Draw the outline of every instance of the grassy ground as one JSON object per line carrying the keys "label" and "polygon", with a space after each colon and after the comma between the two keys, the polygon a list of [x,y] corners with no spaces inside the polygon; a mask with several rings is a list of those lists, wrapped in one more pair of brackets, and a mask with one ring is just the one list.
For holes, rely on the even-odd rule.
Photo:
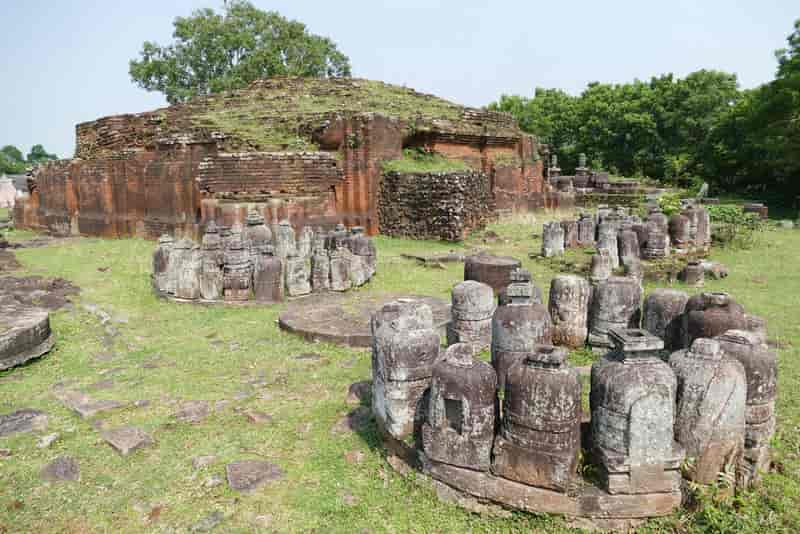
{"label": "grassy ground", "polygon": [[[221,523],[215,531],[422,532],[469,532],[565,531],[569,527],[557,517],[512,514],[501,518],[476,515],[438,501],[428,484],[414,475],[400,476],[387,463],[372,426],[362,433],[332,433],[332,427],[352,408],[344,402],[349,383],[370,378],[369,352],[306,342],[278,330],[276,320],[282,307],[230,309],[187,306],[158,301],[149,290],[151,241],[83,239],[46,248],[16,251],[25,273],[65,277],[84,289],[75,309],[55,312],[51,319],[59,344],[47,358],[0,375],[0,414],[29,406],[50,414],[47,431],[0,438],[0,448],[11,448],[12,456],[0,459],[0,532],[183,532],[218,511]],[[800,231],[778,230],[767,232],[755,250],[714,252],[714,257],[731,267],[731,277],[707,283],[707,289],[731,291],[751,311],[768,319],[771,335],[787,347],[780,352],[779,430],[775,439],[775,458],[781,470],[768,476],[762,487],[736,500],[708,500],[703,510],[646,523],[642,531],[797,531],[800,527],[800,354],[800,326],[798,322],[800,279],[796,276]],[[539,250],[540,242],[529,235],[543,220],[529,215],[491,226],[501,239],[486,244],[478,237],[462,245],[376,238],[380,256],[379,275],[365,291],[405,291],[446,297],[451,287],[462,279],[462,265],[447,265],[444,270],[423,268],[400,253],[430,253],[479,247],[522,259],[544,290],[561,265],[528,259],[528,252]],[[209,488],[203,483],[213,476],[224,478],[225,463],[245,459],[265,459],[282,467],[286,477],[245,496],[234,492],[224,483]],[[111,378],[113,387],[90,392],[94,397],[129,402],[148,400],[148,406],[119,409],[84,421],[62,406],[54,397],[54,385],[60,382],[76,390]],[[155,445],[122,458],[101,440],[95,426],[139,425],[156,439]],[[80,482],[52,484],[40,481],[39,470],[60,455],[70,455],[80,462]],[[171,414],[186,400],[228,401],[203,422],[195,425],[177,422]],[[119,335],[109,342],[97,316],[85,310],[83,304],[95,304],[110,314]],[[272,422],[260,425],[247,421],[244,409],[272,414]],[[57,431],[61,437],[47,449],[36,448],[40,436]],[[216,455],[213,464],[194,471],[192,457]],[[568,262],[588,262],[585,251],[569,251]],[[296,354],[320,353],[322,360],[295,359]],[[586,363],[586,354],[576,354],[574,362]],[[95,356],[113,353],[110,361]]]}

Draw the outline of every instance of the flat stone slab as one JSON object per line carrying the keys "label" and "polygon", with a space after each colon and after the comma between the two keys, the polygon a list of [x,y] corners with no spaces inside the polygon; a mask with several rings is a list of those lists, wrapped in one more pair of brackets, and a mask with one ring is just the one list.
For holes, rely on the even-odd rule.
{"label": "flat stone slab", "polygon": [[67,456],[63,456],[57,458],[42,469],[40,473],[41,478],[46,481],[56,482],[63,481],[77,481],[80,477],[80,471],[78,462],[73,458]]}
{"label": "flat stone slab", "polygon": [[234,490],[246,493],[251,492],[268,482],[283,478],[284,474],[283,470],[278,466],[265,461],[251,460],[244,460],[231,463],[226,465],[226,473],[229,485]]}
{"label": "flat stone slab", "polygon": [[0,370],[8,369],[24,363],[32,359],[40,357],[50,351],[54,344],[54,338],[50,330],[49,313],[45,310],[24,305],[5,295],[0,302]]}
{"label": "flat stone slab", "polygon": [[0,415],[0,437],[3,437],[18,433],[37,431],[44,430],[47,425],[47,414],[38,410],[24,408],[11,413]]}
{"label": "flat stone slab", "polygon": [[99,413],[115,409],[124,405],[116,401],[108,400],[97,400],[90,396],[77,391],[58,391],[56,396],[63,404],[85,419],[90,418]]}
{"label": "flat stone slab", "polygon": [[123,456],[126,456],[137,449],[154,444],[152,438],[142,430],[136,427],[120,427],[101,432],[101,437]]}
{"label": "flat stone slab", "polygon": [[433,312],[435,326],[443,336],[446,325],[451,321],[450,302],[435,297],[386,293],[372,294],[361,292],[347,294],[331,293],[316,294],[309,297],[291,302],[279,318],[280,329],[297,334],[311,341],[323,341],[356,347],[370,347],[372,340],[370,329],[370,319],[373,313],[392,300],[407,299],[428,304]]}

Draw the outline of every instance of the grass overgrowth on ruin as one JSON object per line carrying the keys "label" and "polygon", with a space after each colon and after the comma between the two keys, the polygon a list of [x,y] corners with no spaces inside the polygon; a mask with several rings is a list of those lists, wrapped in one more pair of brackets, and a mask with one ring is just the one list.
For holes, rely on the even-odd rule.
{"label": "grass overgrowth on ruin", "polygon": [[[307,342],[278,330],[276,319],[283,306],[240,308],[186,306],[155,299],[149,281],[152,241],[84,238],[16,252],[26,274],[65,277],[83,289],[74,309],[55,312],[51,318],[58,346],[47,358],[0,374],[0,414],[29,406],[49,413],[49,426],[45,432],[0,438],[0,448],[12,449],[11,457],[0,457],[0,532],[184,531],[218,511],[222,516],[219,532],[256,530],[347,532],[448,532],[567,531],[567,523],[556,517],[511,514],[501,517],[475,515],[439,501],[430,486],[417,474],[400,475],[387,464],[373,425],[358,434],[331,430],[352,407],[345,402],[348,384],[370,378],[370,352]],[[770,337],[780,345],[780,385],[774,455],[778,470],[767,476],[763,485],[735,500],[701,497],[702,507],[643,525],[642,532],[692,531],[793,532],[800,527],[800,366],[799,279],[795,272],[800,231],[770,230],[749,250],[714,250],[712,258],[729,266],[731,277],[706,283],[706,290],[730,291],[749,311],[768,319]],[[358,291],[407,292],[449,298],[450,289],[464,277],[462,264],[445,264],[442,269],[427,268],[401,256],[406,253],[423,255],[480,249],[519,258],[543,290],[564,264],[528,258],[528,253],[540,250],[541,223],[552,215],[528,215],[500,221],[484,232],[461,244],[376,238],[380,265],[375,280]],[[213,477],[225,478],[224,464],[241,459],[264,459],[280,466],[287,476],[248,495],[234,493],[225,482],[214,486]],[[124,408],[83,421],[54,398],[54,384],[81,390],[106,379],[114,383],[109,389],[89,390],[92,397],[126,402],[149,401],[146,406]],[[101,440],[95,426],[102,419],[107,426],[134,424],[151,433],[157,443],[123,458]],[[81,467],[79,483],[44,483],[39,476],[40,468],[61,454],[76,457]],[[223,401],[204,422],[193,425],[176,421],[172,414],[187,400]],[[119,335],[106,347],[104,325],[84,306],[92,303],[108,313]],[[271,422],[256,425],[246,419],[246,410],[272,414]],[[193,456],[216,455],[214,463],[194,471]],[[57,432],[60,438],[48,448],[36,448],[40,436]],[[572,249],[564,262],[588,262],[589,253]],[[571,357],[574,364],[589,364],[592,356],[580,351]],[[307,353],[320,354],[320,360],[294,358]]]}
{"label": "grass overgrowth on ruin", "polygon": [[381,169],[385,172],[410,173],[448,173],[473,170],[465,161],[458,159],[449,159],[442,155],[435,152],[428,152],[416,149],[404,149],[402,159],[384,161]]}

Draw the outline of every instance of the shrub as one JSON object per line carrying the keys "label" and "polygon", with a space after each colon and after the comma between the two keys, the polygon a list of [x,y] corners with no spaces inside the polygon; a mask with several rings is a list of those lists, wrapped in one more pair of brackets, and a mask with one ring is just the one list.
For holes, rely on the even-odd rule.
{"label": "shrub", "polygon": [[733,205],[709,205],[708,209],[712,225],[712,234],[714,241],[724,246],[730,246],[736,248],[751,248],[756,242],[759,233],[765,229],[765,224],[758,214],[744,213],[741,207]]}
{"label": "shrub", "polygon": [[681,211],[680,197],[679,193],[665,193],[658,199],[659,206],[665,215],[671,216]]}

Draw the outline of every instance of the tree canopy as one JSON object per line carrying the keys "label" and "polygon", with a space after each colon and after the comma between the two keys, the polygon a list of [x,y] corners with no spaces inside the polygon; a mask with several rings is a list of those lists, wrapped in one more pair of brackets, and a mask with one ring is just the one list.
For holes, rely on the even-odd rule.
{"label": "tree canopy", "polygon": [[146,90],[162,92],[170,103],[182,102],[194,96],[244,87],[255,79],[277,76],[330,77],[351,75],[350,62],[331,39],[309,33],[303,23],[286,19],[276,12],[260,10],[245,0],[232,0],[226,3],[221,14],[209,9],[196,10],[190,17],[177,17],[174,22],[174,43],[164,46],[145,41],[139,59],[130,61],[129,74],[135,83]]}
{"label": "tree canopy", "polygon": [[6,145],[0,149],[0,174],[21,174],[25,172],[27,168],[47,161],[59,159],[56,155],[48,153],[40,143],[33,146],[27,156],[23,156],[23,153],[16,147],[12,145]]}
{"label": "tree canopy", "polygon": [[787,40],[788,47],[776,52],[778,64],[775,80],[751,90],[740,90],[734,74],[711,70],[700,70],[680,79],[668,74],[644,81],[616,84],[592,83],[577,97],[556,89],[536,89],[533,97],[503,96],[489,108],[512,112],[526,131],[536,134],[558,154],[560,166],[568,171],[576,165],[578,153],[586,153],[593,165],[630,176],[640,175],[685,184],[705,180],[723,190],[761,194],[771,191],[786,198],[794,198],[800,194],[800,23],[799,19]]}

